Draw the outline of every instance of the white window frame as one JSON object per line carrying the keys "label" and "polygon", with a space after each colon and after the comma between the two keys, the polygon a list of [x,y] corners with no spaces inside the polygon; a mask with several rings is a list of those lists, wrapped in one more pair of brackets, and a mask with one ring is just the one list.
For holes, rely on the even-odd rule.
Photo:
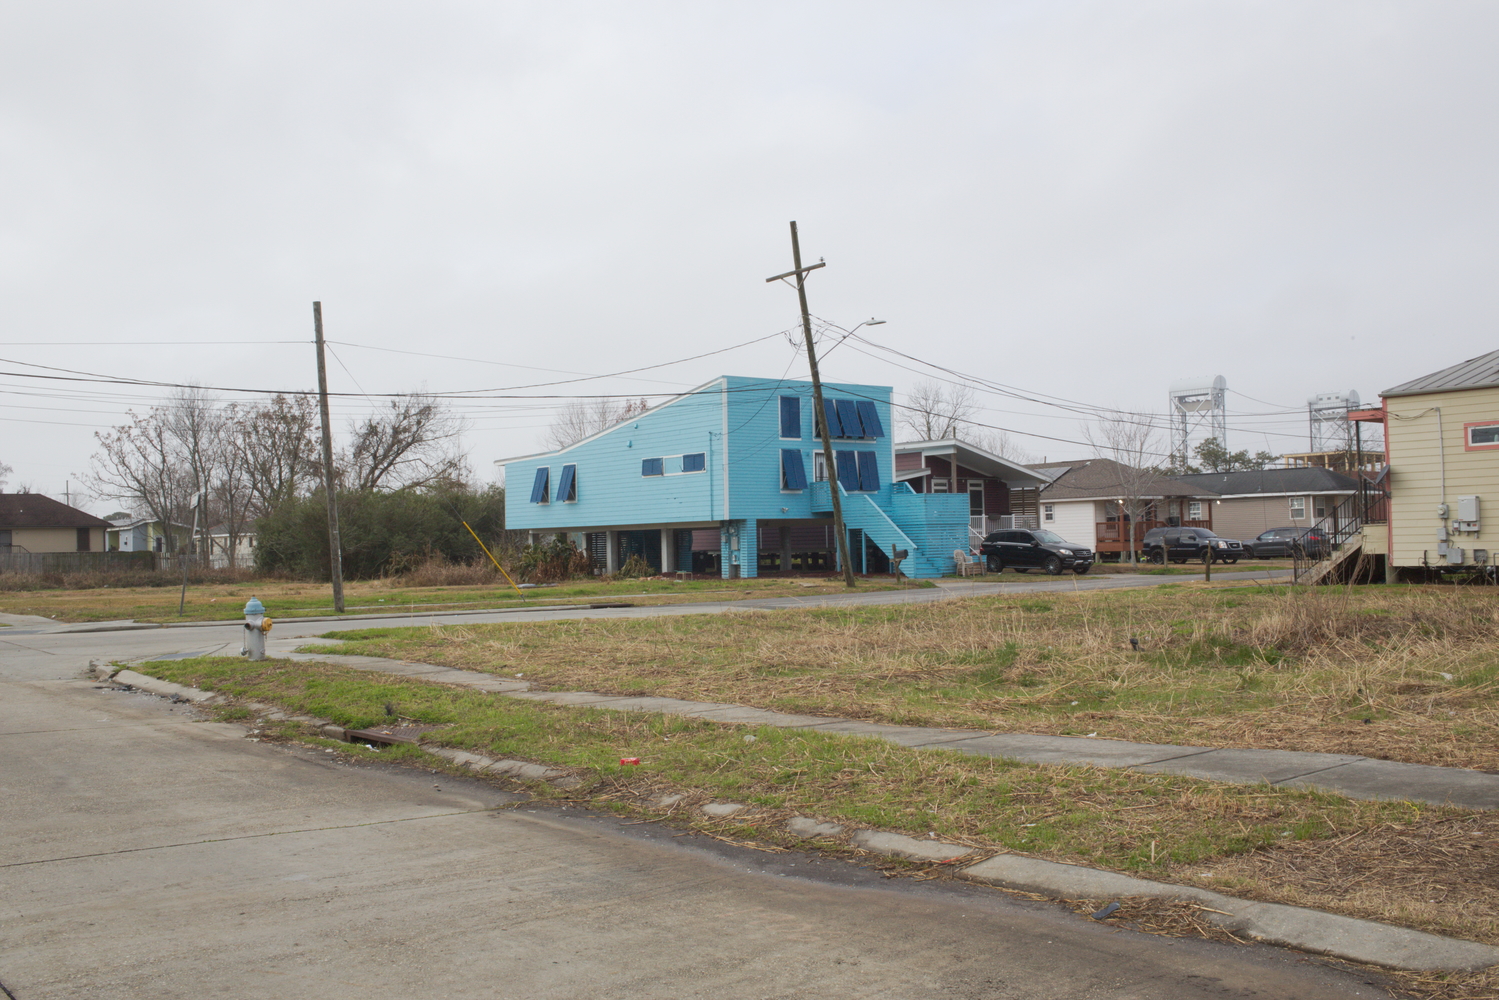
{"label": "white window frame", "polygon": [[1055,523],[1055,513],[1053,504],[1043,504],[1042,509],[1043,515],[1042,520],[1046,523]]}
{"label": "white window frame", "polygon": [[1190,520],[1202,520],[1202,501],[1189,501],[1187,507],[1187,518]]}
{"label": "white window frame", "polygon": [[1289,516],[1291,520],[1306,520],[1306,497],[1302,496],[1293,496],[1289,498]]}
{"label": "white window frame", "polygon": [[818,450],[813,453],[813,482],[823,482],[827,481],[826,457],[822,450]]}

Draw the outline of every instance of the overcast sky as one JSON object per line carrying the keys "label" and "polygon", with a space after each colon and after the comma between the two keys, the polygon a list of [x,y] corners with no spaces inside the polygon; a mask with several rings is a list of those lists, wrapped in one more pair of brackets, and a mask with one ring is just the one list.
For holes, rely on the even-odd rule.
{"label": "overcast sky", "polygon": [[[3,2],[0,40],[0,461],[15,467],[8,483],[58,495],[88,467],[94,434],[161,400],[162,390],[17,377],[27,363],[171,382],[297,390],[315,386],[310,302],[324,301],[333,391],[378,393],[511,387],[656,365],[766,337],[798,324],[795,291],[763,280],[790,267],[788,220],[800,222],[804,256],[829,263],[808,284],[813,313],[845,327],[876,315],[889,323],[859,332],[924,361],[1088,405],[1163,413],[1170,381],[1221,374],[1228,380],[1232,448],[1305,450],[1305,397],[1320,391],[1377,391],[1493,349],[1499,257],[1499,5],[1476,2],[1308,2],[660,3]],[[670,393],[724,374],[804,377],[805,363],[783,336],[635,376],[510,393]],[[543,399],[464,403],[472,468],[487,480],[493,459],[536,450],[557,402]],[[932,371],[872,349],[845,344],[828,357],[825,378],[908,387]],[[1077,412],[988,394],[980,420],[1020,432],[1081,440]],[[1076,458],[1086,448],[1013,434],[1035,457]],[[338,402],[341,422],[367,406],[356,397]]]}

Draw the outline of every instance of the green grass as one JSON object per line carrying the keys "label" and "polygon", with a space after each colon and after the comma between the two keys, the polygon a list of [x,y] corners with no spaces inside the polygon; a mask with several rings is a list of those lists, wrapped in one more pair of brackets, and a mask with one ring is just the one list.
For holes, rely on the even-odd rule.
{"label": "green grass", "polygon": [[[347,728],[365,728],[388,720],[387,704],[406,720],[447,727],[431,735],[440,744],[498,758],[518,758],[570,769],[585,781],[574,797],[616,802],[622,789],[675,790],[748,803],[773,812],[757,820],[738,815],[734,821],[773,841],[786,815],[798,813],[851,824],[946,838],[1134,872],[1162,875],[1178,865],[1193,865],[1289,839],[1312,839],[1411,817],[1414,807],[1406,804],[1357,802],[1314,791],[1235,786],[1184,778],[1078,766],[1052,767],[898,747],[884,741],[810,731],[730,726],[679,717],[546,705],[315,663],[204,658],[147,663],[142,669],[154,676],[325,718]],[[643,759],[639,767],[618,764],[626,755]]]}

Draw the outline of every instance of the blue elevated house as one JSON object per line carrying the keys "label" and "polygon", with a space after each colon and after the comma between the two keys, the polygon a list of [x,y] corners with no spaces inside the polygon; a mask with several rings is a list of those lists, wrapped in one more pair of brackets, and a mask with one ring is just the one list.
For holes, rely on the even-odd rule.
{"label": "blue elevated house", "polygon": [[[723,376],[561,450],[498,461],[505,479],[507,527],[540,535],[558,532],[581,535],[597,566],[609,573],[634,554],[659,571],[719,572],[723,577],[754,577],[762,572],[839,570],[832,521],[831,495],[810,382]],[[826,418],[835,454],[835,473],[856,572],[888,572],[893,551],[907,551],[901,570],[914,578],[936,577],[954,572],[954,550],[968,549],[969,497],[917,492],[894,478],[890,387],[824,383]]]}

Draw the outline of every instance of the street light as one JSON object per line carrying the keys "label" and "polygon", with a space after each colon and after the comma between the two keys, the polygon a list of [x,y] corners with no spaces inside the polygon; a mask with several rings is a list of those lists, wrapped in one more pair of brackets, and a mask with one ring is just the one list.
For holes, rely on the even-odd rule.
{"label": "street light", "polygon": [[884,325],[887,321],[871,318],[870,320],[864,321],[849,329],[845,329],[835,324],[830,323],[826,321],[822,321],[825,326],[841,331],[845,336],[825,352],[823,356],[824,358],[839,346],[858,329],[864,326]]}

